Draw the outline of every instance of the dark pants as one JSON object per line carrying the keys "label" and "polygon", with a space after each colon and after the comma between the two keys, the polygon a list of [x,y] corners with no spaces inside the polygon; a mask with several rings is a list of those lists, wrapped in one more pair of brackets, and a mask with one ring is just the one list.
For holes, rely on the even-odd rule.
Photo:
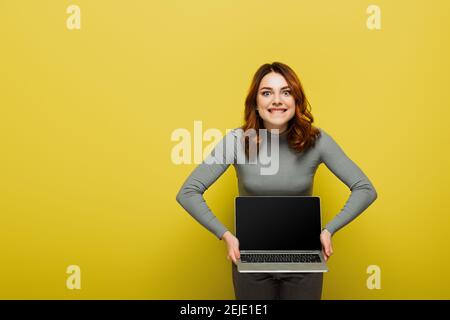
{"label": "dark pants", "polygon": [[236,300],[321,300],[323,280],[323,273],[241,273],[237,270],[237,266],[232,261],[232,275]]}

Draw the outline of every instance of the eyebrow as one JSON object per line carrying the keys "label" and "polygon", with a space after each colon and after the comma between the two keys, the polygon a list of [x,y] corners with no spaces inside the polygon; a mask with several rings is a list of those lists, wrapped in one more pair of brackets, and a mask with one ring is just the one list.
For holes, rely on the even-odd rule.
{"label": "eyebrow", "polygon": [[[260,89],[260,91],[264,89],[274,90],[272,88],[268,87],[264,87]],[[286,89],[290,89],[290,87],[289,86],[285,86],[281,88],[281,90]]]}

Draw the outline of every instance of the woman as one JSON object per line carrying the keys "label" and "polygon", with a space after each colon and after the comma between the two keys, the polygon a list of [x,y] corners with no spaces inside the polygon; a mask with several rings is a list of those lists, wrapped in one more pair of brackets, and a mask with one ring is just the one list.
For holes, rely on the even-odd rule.
{"label": "woman", "polygon": [[[323,273],[238,273],[235,261],[240,258],[238,239],[213,215],[203,197],[203,193],[232,163],[236,169],[238,180],[239,195],[244,196],[281,195],[286,196],[312,196],[313,179],[318,166],[323,162],[338,178],[350,188],[351,193],[343,208],[323,229],[320,236],[325,261],[333,254],[331,239],[332,235],[359,215],[377,198],[376,190],[368,178],[361,170],[343,151],[328,133],[312,125],[313,117],[308,108],[308,102],[301,84],[295,72],[288,66],[282,63],[263,64],[254,75],[245,103],[245,125],[229,132],[216,147],[207,159],[197,166],[181,187],[176,199],[198,222],[226,243],[228,259],[232,260],[232,275],[236,299],[321,299],[323,277]],[[256,129],[255,142],[260,148],[267,147],[272,138],[278,139],[278,156],[279,166],[276,174],[266,175],[260,174],[261,163],[244,163],[236,161],[236,151],[243,150],[248,158],[251,137],[239,139],[238,129],[245,132],[251,129]],[[265,140],[259,129],[268,130]],[[234,142],[232,148],[227,147],[230,140]],[[225,153],[217,151],[226,149]]]}

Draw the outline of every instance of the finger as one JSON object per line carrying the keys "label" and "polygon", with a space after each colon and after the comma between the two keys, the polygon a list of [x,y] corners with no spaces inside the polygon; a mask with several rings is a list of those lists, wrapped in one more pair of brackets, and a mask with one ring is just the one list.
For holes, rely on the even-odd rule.
{"label": "finger", "polygon": [[327,256],[331,256],[331,255],[333,251],[332,250],[331,243],[327,243],[326,247],[324,248],[326,248],[326,252]]}
{"label": "finger", "polygon": [[240,252],[238,248],[236,248],[235,251],[235,257],[238,259],[240,259]]}
{"label": "finger", "polygon": [[230,254],[231,260],[235,263],[236,263],[236,259],[233,251],[231,251]]}
{"label": "finger", "polygon": [[322,253],[325,261],[327,261],[328,258],[324,250],[325,249],[322,249]]}
{"label": "finger", "polygon": [[326,252],[327,256],[330,256],[331,254],[331,245],[328,243],[327,242],[326,248]]}
{"label": "finger", "polygon": [[232,261],[233,255],[232,257],[232,252],[233,251],[229,250],[227,255],[227,259]]}

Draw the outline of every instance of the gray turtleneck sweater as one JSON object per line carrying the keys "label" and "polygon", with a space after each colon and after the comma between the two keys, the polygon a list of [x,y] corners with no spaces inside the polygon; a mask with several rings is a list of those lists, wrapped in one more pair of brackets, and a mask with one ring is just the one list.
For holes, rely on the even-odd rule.
{"label": "gray turtleneck sweater", "polygon": [[[215,147],[206,159],[193,170],[181,187],[176,197],[179,204],[202,225],[220,239],[228,229],[222,224],[212,212],[203,197],[204,192],[233,164],[237,175],[239,196],[261,196],[265,195],[284,196],[312,196],[314,174],[322,162],[352,191],[340,212],[324,227],[332,234],[353,220],[369,206],[377,197],[377,192],[369,179],[363,172],[343,151],[330,135],[320,128],[321,135],[317,139],[314,146],[301,153],[296,153],[289,147],[286,132],[279,134],[268,132],[267,139],[262,141],[262,149],[266,148],[266,154],[271,156],[274,144],[270,140],[278,137],[279,158],[277,166],[272,165],[271,173],[262,174],[261,167],[268,167],[267,162],[260,161],[243,163],[236,148],[243,150],[238,133],[239,127],[228,132]],[[233,147],[226,147],[232,141]]]}

